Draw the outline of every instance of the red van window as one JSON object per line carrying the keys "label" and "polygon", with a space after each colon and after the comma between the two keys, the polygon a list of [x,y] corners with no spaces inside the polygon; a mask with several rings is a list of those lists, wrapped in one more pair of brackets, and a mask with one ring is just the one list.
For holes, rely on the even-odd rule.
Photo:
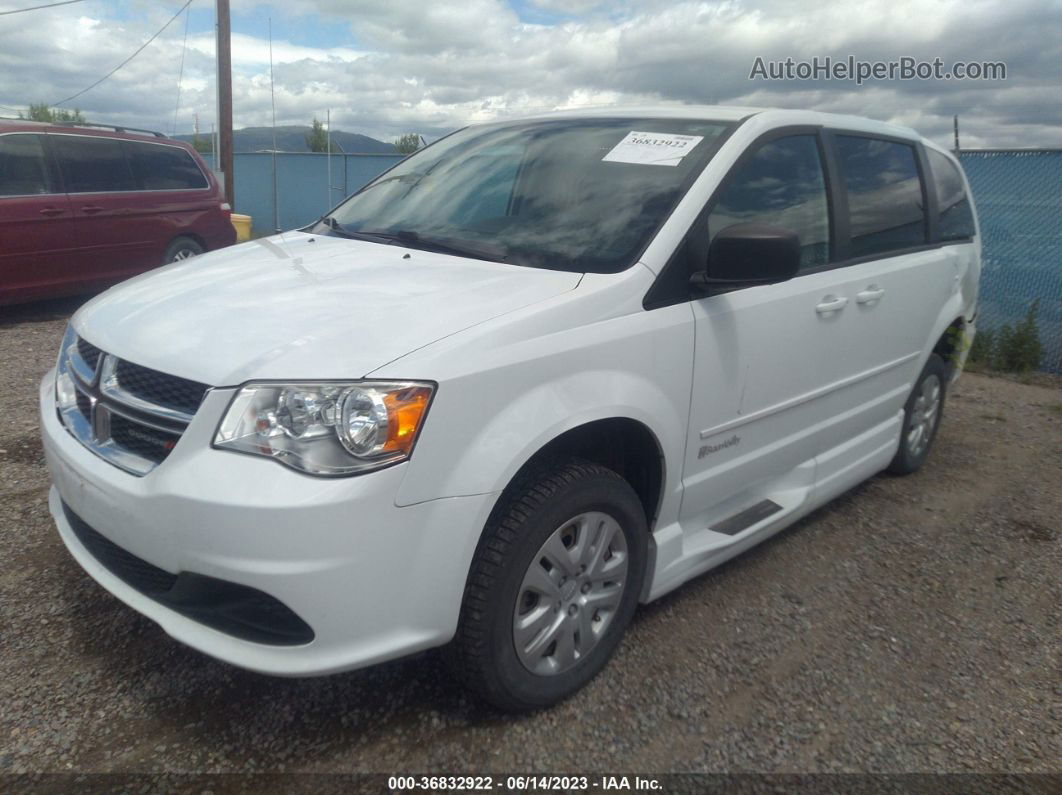
{"label": "red van window", "polygon": [[43,146],[40,136],[32,134],[12,134],[0,136],[0,196],[17,196],[46,194],[51,192],[48,178]]}
{"label": "red van window", "polygon": [[203,189],[209,186],[206,178],[190,154],[182,148],[173,146],[149,143],[127,142],[128,150],[132,157],[133,171],[142,190],[180,190]]}
{"label": "red van window", "polygon": [[109,138],[66,135],[49,135],[52,146],[59,160],[68,193],[133,191],[137,189],[133,175],[124,153],[121,141]]}

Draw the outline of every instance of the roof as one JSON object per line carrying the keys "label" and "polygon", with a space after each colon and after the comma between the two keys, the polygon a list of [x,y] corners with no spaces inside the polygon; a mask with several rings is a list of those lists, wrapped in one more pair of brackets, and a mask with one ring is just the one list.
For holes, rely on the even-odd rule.
{"label": "roof", "polygon": [[117,135],[139,138],[162,139],[170,139],[162,133],[143,129],[118,125],[110,125],[87,123],[63,123],[47,122],[25,119],[13,119],[0,117],[0,132],[8,132],[22,130],[39,130],[47,132],[96,133],[112,136]]}
{"label": "roof", "polygon": [[760,122],[773,126],[794,125],[822,125],[907,138],[921,139],[920,135],[911,128],[887,122],[850,115],[835,114],[809,110],[705,105],[668,105],[664,106],[574,108],[533,115],[503,121],[543,120],[571,118],[655,118],[700,119],[715,121],[734,122],[756,116]]}

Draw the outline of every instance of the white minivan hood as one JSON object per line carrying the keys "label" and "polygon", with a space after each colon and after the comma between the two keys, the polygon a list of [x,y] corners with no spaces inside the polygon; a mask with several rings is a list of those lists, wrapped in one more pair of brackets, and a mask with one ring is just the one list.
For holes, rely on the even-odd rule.
{"label": "white minivan hood", "polygon": [[[100,349],[145,366],[216,386],[236,385],[250,379],[336,379],[361,377],[409,352],[477,324],[576,288],[582,274],[512,266],[381,244],[293,232],[236,246],[149,272],[110,289],[81,308],[72,320],[76,331]],[[430,377],[410,372],[407,378]]]}

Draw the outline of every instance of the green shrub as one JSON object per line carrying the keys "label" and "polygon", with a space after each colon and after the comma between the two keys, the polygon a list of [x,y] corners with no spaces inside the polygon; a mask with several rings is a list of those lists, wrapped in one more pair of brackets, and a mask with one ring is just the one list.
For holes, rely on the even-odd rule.
{"label": "green shrub", "polygon": [[1043,355],[1043,348],[1040,342],[1036,317],[1039,305],[1039,298],[1031,304],[1024,319],[1013,326],[1005,323],[999,330],[990,355],[993,368],[1007,372],[1024,373],[1038,369]]}
{"label": "green shrub", "polygon": [[991,365],[995,348],[995,330],[987,327],[978,330],[974,337],[968,356],[968,362],[987,367]]}

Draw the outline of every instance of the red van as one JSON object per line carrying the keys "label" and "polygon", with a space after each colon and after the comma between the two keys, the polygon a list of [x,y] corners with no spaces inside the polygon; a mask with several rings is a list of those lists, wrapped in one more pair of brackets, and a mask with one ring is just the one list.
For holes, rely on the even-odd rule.
{"label": "red van", "polygon": [[0,120],[0,305],[96,290],[155,267],[234,243],[231,211],[213,174],[191,146],[156,133],[98,126],[69,126],[18,120]]}

